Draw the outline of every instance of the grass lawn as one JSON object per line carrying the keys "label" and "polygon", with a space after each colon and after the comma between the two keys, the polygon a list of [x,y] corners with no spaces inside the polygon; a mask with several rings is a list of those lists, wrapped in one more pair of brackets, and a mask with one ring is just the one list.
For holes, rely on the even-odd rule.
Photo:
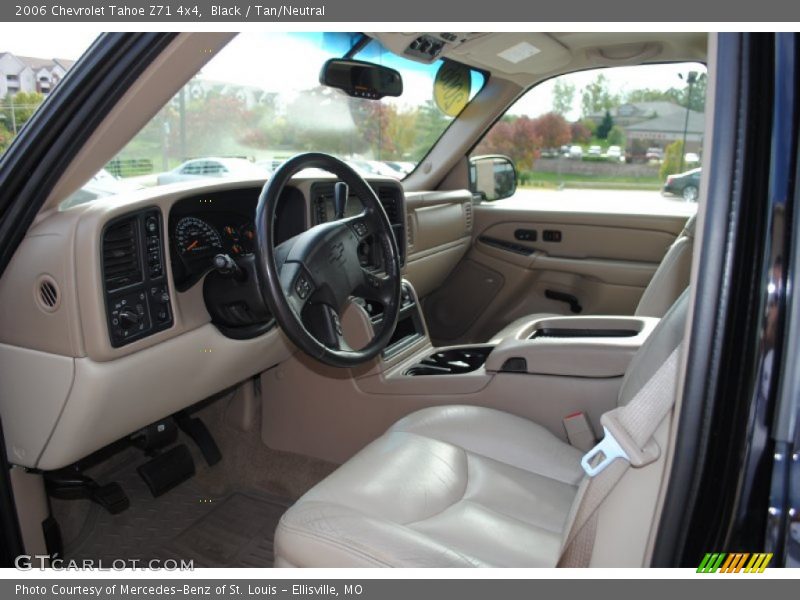
{"label": "grass lawn", "polygon": [[609,189],[656,190],[660,190],[663,184],[661,180],[657,177],[642,178],[594,175],[568,174],[549,172],[527,172],[521,179],[519,187],[524,188],[558,188]]}

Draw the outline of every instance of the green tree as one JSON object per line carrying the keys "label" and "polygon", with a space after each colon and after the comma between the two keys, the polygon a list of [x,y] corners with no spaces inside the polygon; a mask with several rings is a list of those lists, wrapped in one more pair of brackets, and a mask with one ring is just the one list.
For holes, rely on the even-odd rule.
{"label": "green tree", "polygon": [[623,129],[618,125],[614,125],[610,130],[607,137],[607,140],[610,146],[611,145],[623,146],[625,142],[625,133]]}
{"label": "green tree", "polygon": [[569,83],[562,78],[556,80],[553,90],[553,112],[560,115],[565,116],[572,111],[575,94],[575,86]]}
{"label": "green tree", "polygon": [[657,102],[662,101],[682,105],[684,100],[684,95],[681,90],[673,87],[665,90],[647,88],[635,89],[628,92],[625,96],[625,102],[631,103],[646,102]]}
{"label": "green tree", "polygon": [[439,138],[451,119],[450,119],[438,108],[433,100],[427,100],[419,107],[416,122],[416,137],[414,145],[413,154],[416,157],[421,158],[427,151]]}
{"label": "green tree", "polygon": [[20,92],[16,94],[8,94],[0,104],[0,121],[3,121],[7,130],[13,132],[15,126],[18,133],[24,124],[28,121],[44,99],[44,95],[37,92]]}
{"label": "green tree", "polygon": [[663,90],[648,88],[635,89],[628,92],[625,96],[625,102],[635,103],[638,102],[655,102],[660,101],[671,102],[698,112],[704,112],[708,78],[706,73],[700,73],[692,87],[691,92],[691,99],[689,96],[689,87],[688,82],[681,88],[673,87]]}
{"label": "green tree", "polygon": [[692,110],[700,112],[704,112],[707,89],[708,78],[706,73],[700,73],[697,78],[695,83],[692,87],[691,92],[691,98],[689,98],[689,85],[686,86],[682,100],[680,103],[683,106],[687,106]]}
{"label": "green tree", "polygon": [[12,133],[4,128],[5,127],[0,127],[0,156],[9,147],[14,137]]}
{"label": "green tree", "polygon": [[614,126],[614,122],[609,110],[606,110],[605,114],[601,122],[597,128],[596,134],[599,139],[607,139],[611,131]]}
{"label": "green tree", "polygon": [[659,171],[660,179],[665,180],[668,175],[676,174],[680,171],[681,159],[683,152],[683,142],[680,140],[676,140],[665,147],[664,157]]}
{"label": "green tree", "polygon": [[609,82],[605,74],[599,73],[595,79],[584,88],[581,99],[582,115],[586,117],[601,111],[607,111],[620,103],[620,99],[619,95],[611,93],[609,89]]}

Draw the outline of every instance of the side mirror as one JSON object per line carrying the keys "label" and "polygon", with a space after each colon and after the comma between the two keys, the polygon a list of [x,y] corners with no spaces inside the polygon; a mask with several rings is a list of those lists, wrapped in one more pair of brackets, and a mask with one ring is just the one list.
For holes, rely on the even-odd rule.
{"label": "side mirror", "polygon": [[470,160],[470,189],[474,194],[478,194],[483,201],[492,201],[510,197],[515,193],[517,185],[517,174],[515,166],[510,158],[500,155],[473,156]]}
{"label": "side mirror", "polygon": [[378,100],[386,96],[400,96],[403,91],[403,84],[402,77],[398,71],[387,67],[363,61],[348,59],[331,59],[325,62],[320,73],[319,81],[323,85],[339,89],[354,97]]}

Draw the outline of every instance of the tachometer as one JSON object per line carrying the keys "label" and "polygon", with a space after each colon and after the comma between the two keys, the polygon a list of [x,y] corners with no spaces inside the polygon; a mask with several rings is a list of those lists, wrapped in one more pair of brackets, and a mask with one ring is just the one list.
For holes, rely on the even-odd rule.
{"label": "tachometer", "polygon": [[208,223],[196,217],[183,217],[176,225],[174,234],[178,251],[184,259],[190,260],[207,256],[220,251],[222,247],[219,233]]}

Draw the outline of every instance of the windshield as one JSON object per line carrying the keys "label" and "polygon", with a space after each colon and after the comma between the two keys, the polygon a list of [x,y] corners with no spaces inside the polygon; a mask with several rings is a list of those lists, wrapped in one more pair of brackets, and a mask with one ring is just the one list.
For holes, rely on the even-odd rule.
{"label": "windshield", "polygon": [[[354,57],[392,67],[401,73],[404,86],[402,95],[376,101],[349,97],[339,90],[319,85],[320,68],[327,59],[344,56],[363,36],[352,33],[244,33],[237,36],[178,92],[105,168],[102,178],[113,177],[119,185],[98,186],[94,180],[62,204],[64,208],[134,188],[216,178],[267,177],[286,159],[300,152],[319,151],[341,157],[364,176],[384,176],[402,180],[430,150],[454,117],[444,113],[433,92],[437,74],[445,63],[423,64],[391,54],[376,40],[372,40]],[[463,67],[462,85],[468,86],[466,98],[471,99],[485,83],[482,73]]]}

